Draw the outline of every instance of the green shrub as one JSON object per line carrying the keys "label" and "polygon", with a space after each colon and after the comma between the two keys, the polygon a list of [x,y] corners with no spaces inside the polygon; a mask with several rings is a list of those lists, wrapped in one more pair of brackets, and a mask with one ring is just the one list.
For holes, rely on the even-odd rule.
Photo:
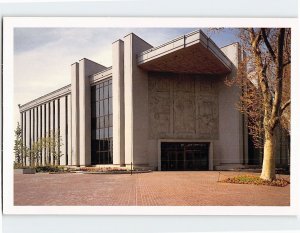
{"label": "green shrub", "polygon": [[47,165],[43,166],[36,166],[35,168],[37,173],[42,172],[62,172],[64,171],[64,167],[62,166],[50,165]]}

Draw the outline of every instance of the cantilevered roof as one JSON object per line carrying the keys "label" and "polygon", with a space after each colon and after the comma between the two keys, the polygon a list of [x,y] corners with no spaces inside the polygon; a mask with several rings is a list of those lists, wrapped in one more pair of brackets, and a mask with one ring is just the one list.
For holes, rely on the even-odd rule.
{"label": "cantilevered roof", "polygon": [[188,73],[215,74],[225,74],[231,72],[231,62],[215,43],[200,30],[197,30],[188,34],[184,35],[157,47],[152,48],[143,52],[137,56],[137,62],[140,68],[149,71],[171,72]]}

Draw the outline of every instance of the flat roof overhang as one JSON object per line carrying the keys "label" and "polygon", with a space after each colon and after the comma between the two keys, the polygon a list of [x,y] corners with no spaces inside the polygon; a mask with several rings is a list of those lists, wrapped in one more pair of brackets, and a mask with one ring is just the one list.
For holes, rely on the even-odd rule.
{"label": "flat roof overhang", "polygon": [[139,67],[145,70],[150,71],[168,72],[185,73],[215,74],[216,75],[227,74],[231,72],[232,63],[228,58],[213,41],[204,34],[201,30],[198,30],[177,38],[171,41],[143,52],[137,56],[137,62]]}

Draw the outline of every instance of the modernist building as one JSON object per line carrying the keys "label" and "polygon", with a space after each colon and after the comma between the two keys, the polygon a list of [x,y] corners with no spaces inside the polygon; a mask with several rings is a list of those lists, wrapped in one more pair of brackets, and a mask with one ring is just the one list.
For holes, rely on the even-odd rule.
{"label": "modernist building", "polygon": [[[110,164],[116,166],[130,166],[164,170],[210,170],[236,167],[250,163],[253,159],[249,153],[247,128],[243,116],[234,108],[239,96],[239,89],[225,86],[224,80],[233,78],[236,74],[238,64],[241,58],[241,53],[238,43],[233,44],[220,48],[200,30],[197,30],[155,47],[132,33],[112,43],[112,67],[107,67],[85,58],[71,65],[71,84],[20,106],[21,122],[24,143],[29,147],[39,138],[47,135],[50,130],[58,130],[63,141],[60,165],[82,166]],[[47,150],[41,154],[41,163],[47,163]],[[282,162],[287,164],[287,158],[283,157]]]}

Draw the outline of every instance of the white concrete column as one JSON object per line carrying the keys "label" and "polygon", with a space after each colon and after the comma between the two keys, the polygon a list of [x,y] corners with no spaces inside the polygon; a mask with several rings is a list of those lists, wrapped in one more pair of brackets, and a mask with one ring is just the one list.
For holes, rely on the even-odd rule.
{"label": "white concrete column", "polygon": [[[244,141],[243,136],[243,126],[242,115],[236,108],[234,104],[238,102],[241,93],[239,87],[230,87],[226,86],[224,82],[226,77],[222,78],[224,79],[220,79],[219,86],[219,140],[216,140],[215,144],[215,154],[218,158],[222,164],[239,164],[243,163],[243,145]],[[227,57],[231,60],[232,64],[232,71],[227,78],[231,79],[235,78],[237,74],[237,70],[240,58],[240,54],[238,42],[224,47],[221,49]]]}
{"label": "white concrete column", "polygon": [[59,116],[60,122],[60,134],[62,141],[62,145],[60,149],[62,154],[61,158],[60,159],[60,164],[63,165],[67,165],[66,156],[67,153],[66,148],[66,118],[65,120],[66,115],[66,111],[65,107],[66,103],[65,104],[66,100],[65,97],[61,97],[63,98],[60,98],[60,107],[59,105],[60,112]]}
{"label": "white concrete column", "polygon": [[[53,125],[55,133],[55,134],[59,135],[58,133],[60,129],[59,126],[58,122],[59,120],[59,108],[58,103],[59,99],[55,99],[57,100],[54,100],[54,115],[53,113],[54,117],[53,115],[54,119]],[[57,158],[57,161],[55,161],[56,165],[57,163],[60,164],[60,158]]]}
{"label": "white concrete column", "polygon": [[[40,123],[39,120],[40,122],[39,115],[39,107],[38,105],[35,109],[35,143],[38,139],[39,141],[39,128],[40,130],[39,123]],[[37,164],[40,164],[41,155],[39,154],[37,159],[36,160]]]}
{"label": "white concrete column", "polygon": [[[26,131],[25,136],[26,136],[25,140],[25,144],[28,149],[29,149],[30,141],[30,110],[28,110],[25,112],[26,118],[25,125]],[[26,161],[26,165],[29,165],[29,154],[27,154]]]}
{"label": "white concrete column", "polygon": [[125,151],[124,145],[125,141],[124,134],[124,121],[125,123],[124,116],[124,42],[121,40],[116,40],[112,45],[112,81],[113,103],[113,164],[118,164],[122,165],[125,164],[125,156],[124,149]]}
{"label": "white concrete column", "polygon": [[79,165],[83,165],[83,166],[91,164],[91,114],[90,85],[90,81],[89,77],[90,75],[101,71],[107,68],[85,58],[79,61],[79,123]]}
{"label": "white concrete column", "polygon": [[[20,125],[22,132],[22,142],[24,145],[24,131],[25,133],[24,125],[24,113],[20,113]],[[21,163],[23,164],[23,159],[21,159]],[[22,153],[22,157],[20,158],[23,158],[23,151]]]}
{"label": "white concrete column", "polygon": [[79,63],[75,62],[77,63],[72,64],[71,67],[71,88],[72,108],[72,121],[71,125],[72,129],[72,140],[71,138],[72,143],[71,154],[68,156],[72,157],[71,161],[72,161],[71,165],[79,165],[79,136],[80,138],[79,131],[79,120],[80,122],[79,115]]}
{"label": "white concrete column", "polygon": [[[44,118],[44,106],[43,103],[40,107],[40,128],[41,126],[40,131],[40,138],[42,139],[44,137],[45,133]],[[41,162],[43,166],[45,163],[44,158],[45,160],[45,151],[43,148],[41,155]]]}
{"label": "white concrete column", "polygon": [[[55,129],[54,126],[54,105],[52,100],[50,103],[50,119],[49,117],[50,127],[51,135],[52,137]],[[53,154],[51,148],[50,149],[50,159],[52,165],[53,163]]]}
{"label": "white concrete column", "polygon": [[140,69],[137,65],[136,55],[148,49],[152,48],[152,46],[134,34],[132,33],[124,37],[124,78],[125,122],[125,162],[128,166],[132,161],[134,166],[143,165],[148,165],[148,100],[148,77],[147,72]]}
{"label": "white concrete column", "polygon": [[[45,138],[46,136],[46,131],[45,116],[46,118],[45,111],[45,104],[44,104],[40,107],[42,107],[42,138]],[[43,149],[42,154],[42,160],[44,166],[46,164],[45,155],[46,157],[45,149]]]}
{"label": "white concrete column", "polygon": [[67,113],[66,121],[67,125],[67,140],[68,144],[66,144],[68,156],[68,165],[72,165],[73,164],[72,161],[72,122],[71,99],[71,95],[68,95],[67,98],[67,107],[66,105]]}
{"label": "white concrete column", "polygon": [[[31,150],[33,145],[34,139],[34,122],[33,120],[34,116],[34,112],[32,108],[30,111],[30,148]],[[32,163],[33,159],[32,158],[32,153],[31,156],[30,165],[34,165]]]}
{"label": "white concrete column", "polygon": [[[50,114],[49,103],[44,104],[46,105],[46,109],[45,113],[46,117],[46,137],[50,136],[49,135],[50,129],[50,123],[49,125],[50,121]],[[46,160],[46,164],[50,163],[49,162],[49,158],[50,154],[49,148],[45,150],[46,156],[45,155]]]}

